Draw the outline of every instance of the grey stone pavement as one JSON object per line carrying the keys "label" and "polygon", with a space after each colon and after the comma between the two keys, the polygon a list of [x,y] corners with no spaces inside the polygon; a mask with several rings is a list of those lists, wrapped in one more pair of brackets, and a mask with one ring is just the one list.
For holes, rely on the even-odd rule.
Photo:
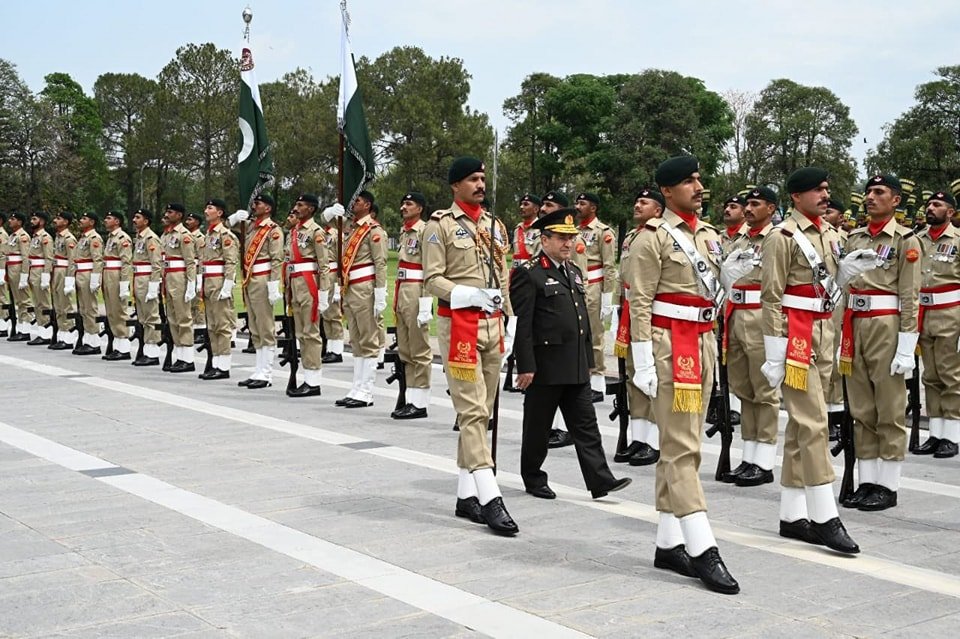
{"label": "grey stone pavement", "polygon": [[[550,452],[546,467],[559,499],[544,502],[524,494],[518,475],[522,396],[503,394],[499,442],[500,480],[506,503],[522,530],[516,538],[504,539],[455,516],[454,415],[437,366],[429,419],[404,422],[389,419],[396,393],[379,375],[374,408],[347,411],[332,404],[348,390],[352,361],[325,367],[323,397],[293,401],[284,396],[285,368],[265,392],[237,388],[253,363],[253,356],[235,354],[233,380],[213,382],[17,344],[0,343],[0,637],[459,637],[486,636],[709,637],[954,637],[960,614],[960,461],[908,457],[899,507],[884,513],[841,512],[864,553],[852,559],[777,537],[778,487],[738,488],[712,481],[719,442],[705,441],[701,474],[721,552],[743,591],[735,598],[707,592],[697,581],[654,569],[653,469],[615,465],[615,473],[634,477],[629,489],[594,502],[584,488],[572,447]],[[609,399],[597,407],[609,456],[617,439]]]}

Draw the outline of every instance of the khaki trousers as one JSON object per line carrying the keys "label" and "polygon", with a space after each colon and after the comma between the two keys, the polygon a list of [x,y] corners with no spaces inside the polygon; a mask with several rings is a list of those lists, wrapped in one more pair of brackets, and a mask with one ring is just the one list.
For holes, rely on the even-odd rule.
{"label": "khaki trousers", "polygon": [[381,344],[381,338],[378,318],[374,316],[373,310],[374,296],[374,280],[351,285],[343,296],[344,312],[350,331],[350,340],[353,356],[363,358],[374,358],[378,357]]}
{"label": "khaki trousers", "polygon": [[30,288],[19,289],[19,282],[23,267],[20,265],[9,265],[7,271],[7,288],[9,288],[15,308],[18,320],[21,324],[29,324],[34,321],[33,314],[27,309],[30,305]]}
{"label": "khaki trousers", "polygon": [[32,268],[29,272],[28,281],[35,311],[35,317],[37,326],[46,327],[50,325],[50,314],[43,312],[52,309],[51,289],[42,289],[40,285],[42,268]]}
{"label": "khaki trousers", "polygon": [[145,300],[147,294],[150,277],[145,275],[140,277],[134,277],[133,286],[133,295],[138,321],[142,324],[144,332],[144,344],[159,344],[161,340],[160,331],[156,328],[160,324],[159,307],[159,298],[149,301]]}
{"label": "khaki trousers", "polygon": [[[447,368],[447,380],[453,405],[458,415],[460,427],[457,460],[458,467],[473,471],[494,466],[487,440],[487,425],[492,413],[499,382],[499,373],[502,362],[500,346],[503,329],[501,318],[479,319],[477,342],[478,360],[478,374],[475,383],[453,378]],[[449,351],[451,318],[438,317],[439,344],[445,369]]]}
{"label": "khaki trousers", "polygon": [[853,370],[847,384],[851,414],[855,421],[855,446],[858,459],[883,459],[889,461],[900,461],[904,459],[907,440],[907,431],[905,423],[906,391],[904,375],[890,376],[890,366],[896,351],[900,321],[899,315],[884,316],[853,319],[854,347]]}
{"label": "khaki trousers", "polygon": [[231,343],[233,331],[236,326],[236,315],[232,296],[220,301],[219,296],[224,280],[222,276],[204,276],[203,281],[207,332],[210,340],[212,356],[225,356],[231,354]]}
{"label": "khaki trousers", "polygon": [[[825,399],[828,404],[843,404],[843,396],[841,376],[839,372],[839,367],[834,363],[829,381],[825,388]],[[838,305],[838,307],[834,312],[833,318],[834,338],[833,351],[829,356],[831,360],[835,359],[841,340],[841,334],[842,320],[844,309],[844,305]]]}
{"label": "khaki trousers", "polygon": [[267,284],[269,278],[267,274],[251,276],[244,291],[244,300],[247,311],[247,320],[250,331],[252,345],[257,349],[268,346],[272,347],[276,346],[276,326],[273,305],[269,303]]}
{"label": "khaki trousers", "polygon": [[957,350],[960,333],[957,329],[956,315],[960,312],[958,308],[925,311],[923,333],[919,340],[923,365],[922,380],[925,387],[926,412],[929,417],[940,417],[953,420],[960,420],[960,354]]}
{"label": "khaki trousers", "polygon": [[120,300],[119,291],[120,272],[104,270],[102,277],[102,291],[108,324],[115,339],[127,339],[130,331],[126,325],[127,315],[126,303]]}
{"label": "khaki trousers", "polygon": [[85,334],[98,335],[100,330],[97,320],[98,308],[96,293],[90,291],[91,272],[87,271],[83,272],[77,272],[75,277],[76,295],[79,312],[81,317]]}
{"label": "khaki trousers", "polygon": [[331,289],[329,296],[331,302],[328,308],[322,315],[324,331],[328,341],[333,340],[343,340],[344,336],[343,323],[343,315],[342,302],[333,302],[332,297],[333,293]]}
{"label": "khaki trousers", "polygon": [[305,277],[316,277],[316,274],[306,273],[304,277],[293,277],[288,280],[289,291],[296,336],[300,344],[300,354],[304,369],[317,370],[321,369],[322,363],[322,341],[319,329],[319,320],[315,322],[312,318],[312,309],[314,301],[306,282]]}
{"label": "khaki trousers", "polygon": [[193,315],[191,304],[184,300],[186,285],[186,277],[184,273],[169,273],[165,275],[164,286],[165,310],[174,346],[183,347],[192,347],[194,343],[193,334]]}
{"label": "khaki trousers", "polygon": [[593,375],[605,375],[604,338],[605,333],[601,316],[601,299],[603,284],[599,283],[585,285],[587,311],[592,335],[592,341],[595,364],[594,368],[589,372]]}
{"label": "khaki trousers", "polygon": [[431,379],[432,351],[429,341],[429,324],[421,327],[417,321],[419,310],[419,292],[423,289],[419,283],[401,284],[395,314],[399,355],[405,366],[406,385],[410,388],[429,388]]}
{"label": "khaki trousers", "polygon": [[778,434],[779,394],[777,389],[772,388],[760,371],[765,359],[760,309],[743,309],[734,311],[730,317],[728,329],[727,374],[729,388],[741,401],[741,432],[743,440],[771,444],[776,444]]}
{"label": "khaki trousers", "polygon": [[66,333],[75,329],[75,320],[67,316],[76,313],[76,305],[70,295],[63,292],[64,282],[66,275],[66,270],[55,268],[52,275],[51,282],[52,299],[53,307],[57,315],[58,327],[58,331]]}

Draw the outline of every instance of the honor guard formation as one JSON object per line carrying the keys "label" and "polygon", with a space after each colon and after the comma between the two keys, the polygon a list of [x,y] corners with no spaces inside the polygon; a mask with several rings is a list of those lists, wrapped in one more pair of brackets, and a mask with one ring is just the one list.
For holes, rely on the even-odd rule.
{"label": "honor guard formation", "polygon": [[[638,185],[630,225],[610,226],[602,198],[592,191],[523,193],[518,202],[519,223],[511,230],[487,207],[486,167],[481,159],[460,156],[448,167],[449,203],[432,209],[421,191],[407,190],[396,203],[403,226],[387,230],[378,221],[376,196],[364,189],[348,202],[323,205],[315,194],[301,193],[284,220],[267,191],[253,197],[250,209],[229,213],[225,200],[210,197],[201,213],[172,202],[162,211],[4,214],[0,260],[1,335],[8,341],[116,362],[213,383],[231,379],[240,326],[256,364],[230,391],[264,399],[279,366],[286,366],[287,388],[268,396],[301,399],[337,395],[323,380],[324,366],[353,366],[352,383],[332,407],[387,414],[395,420],[429,419],[435,347],[457,417],[456,488],[449,513],[508,537],[539,522],[516,522],[509,512],[496,476],[500,391],[523,392],[520,476],[527,495],[556,500],[543,466],[550,450],[573,445],[586,490],[594,500],[639,484],[641,477],[617,477],[613,469],[649,466],[658,520],[652,565],[698,580],[716,593],[737,594],[740,589],[714,536],[700,474],[703,435],[720,434],[721,456],[715,477],[731,492],[780,481],[778,522],[771,511],[769,528],[788,540],[847,556],[861,552],[840,517],[897,507],[906,453],[955,458],[960,438],[960,248],[954,192],[926,191],[910,228],[899,212],[916,185],[888,174],[871,175],[857,197],[865,216],[858,220],[831,191],[831,175],[816,166],[794,170],[781,185],[747,185],[723,201],[721,229],[711,225],[699,160],[686,154],[660,163],[652,185]],[[595,405],[612,394],[621,436],[614,450],[605,452]],[[386,359],[400,387],[396,406],[375,406],[374,385]],[[730,450],[737,423],[742,441],[742,463],[731,469]],[[837,488],[832,457],[842,454],[844,472]],[[387,275],[392,246],[396,246],[396,277]],[[921,404],[929,431],[921,442]],[[396,320],[388,336],[385,317]]]}

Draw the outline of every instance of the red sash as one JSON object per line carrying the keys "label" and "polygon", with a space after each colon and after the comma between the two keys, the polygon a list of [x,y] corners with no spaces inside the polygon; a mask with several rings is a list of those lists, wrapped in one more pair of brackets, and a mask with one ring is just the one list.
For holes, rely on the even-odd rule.
{"label": "red sash", "polygon": [[[670,330],[673,367],[673,381],[674,387],[673,412],[692,413],[702,413],[702,380],[699,335],[713,330],[713,322],[697,322],[652,315],[651,322],[653,326]],[[656,294],[655,300],[678,305],[705,308],[713,306],[712,301],[695,295],[694,294]]]}
{"label": "red sash", "polygon": [[[812,358],[813,324],[814,320],[832,319],[832,312],[825,312],[821,313],[799,309],[783,307],[782,311],[787,317],[787,346],[784,384],[799,390],[807,390],[807,377]],[[819,289],[812,284],[786,286],[783,294],[787,294],[811,298],[820,298]]]}
{"label": "red sash", "polygon": [[631,322],[629,301],[626,293],[629,288],[628,284],[624,283],[623,288],[619,318],[618,328],[615,340],[614,351],[615,355],[619,358],[624,358],[628,357],[631,340],[630,327]]}
{"label": "red sash", "polygon": [[252,266],[260,252],[266,240],[269,233],[272,229],[268,224],[258,225],[256,234],[255,234],[245,252],[243,262],[244,278],[241,286],[246,287],[252,275]]}
{"label": "red sash", "polygon": [[[477,346],[477,339],[480,319],[493,319],[501,317],[500,310],[490,314],[476,308],[451,309],[448,303],[441,300],[438,304],[438,316],[451,318],[450,341],[447,365],[451,377],[458,380],[470,382],[476,382],[478,361]],[[503,352],[503,340],[501,334],[501,352]]]}
{"label": "red sash", "polygon": [[[311,321],[316,323],[319,319],[319,294],[318,289],[317,274],[311,271],[295,273],[290,273],[290,279],[297,277],[302,277],[312,298],[311,313]],[[300,223],[291,230],[291,252],[293,259],[293,263],[304,263],[298,244],[298,231]]]}
{"label": "red sash", "polygon": [[[898,315],[900,311],[896,309],[889,309],[870,311],[862,311],[858,312],[848,307],[844,312],[842,321],[840,359],[838,363],[838,370],[841,375],[848,376],[852,375],[852,364],[855,348],[852,319],[857,318],[876,317],[890,315]],[[863,295],[896,295],[888,291],[871,289],[863,290],[850,288],[850,294]]]}
{"label": "red sash", "polygon": [[[341,272],[348,275],[354,261],[361,242],[369,232],[372,224],[362,224],[357,226],[351,235],[350,239],[342,256]],[[349,284],[349,277],[345,277],[342,286],[342,294],[345,294]]]}
{"label": "red sash", "polygon": [[527,250],[525,244],[525,232],[527,228],[522,224],[516,228],[516,242],[517,250],[513,256],[514,260],[522,259],[523,260],[528,260],[532,257]]}

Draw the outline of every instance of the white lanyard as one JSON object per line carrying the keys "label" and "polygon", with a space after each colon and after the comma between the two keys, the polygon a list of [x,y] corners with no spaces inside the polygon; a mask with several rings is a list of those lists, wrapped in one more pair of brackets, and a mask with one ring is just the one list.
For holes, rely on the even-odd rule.
{"label": "white lanyard", "polygon": [[815,280],[824,290],[826,294],[826,298],[834,302],[838,301],[841,292],[834,278],[828,273],[825,265],[822,259],[815,249],[812,244],[799,227],[794,231],[793,237],[810,266],[813,271]]}

